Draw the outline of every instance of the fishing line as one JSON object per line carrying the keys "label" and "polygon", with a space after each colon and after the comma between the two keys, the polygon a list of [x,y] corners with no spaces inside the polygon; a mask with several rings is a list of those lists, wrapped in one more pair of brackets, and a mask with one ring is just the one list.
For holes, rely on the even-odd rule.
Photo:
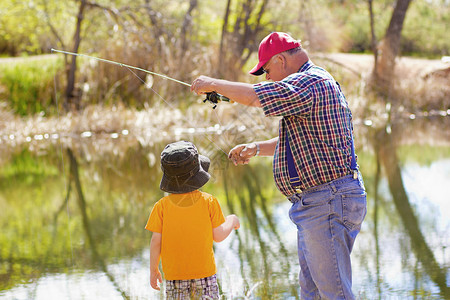
{"label": "fishing line", "polygon": [[[148,84],[138,75],[131,69],[140,71],[163,78],[186,86],[191,87],[191,84],[172,78],[163,74],[158,73],[154,72],[141,68],[118,62],[101,58],[96,57],[78,53],[71,52],[67,51],[59,50],[52,48],[51,51],[60,53],[67,54],[74,56],[78,56],[93,59],[107,63],[116,65],[127,68],[130,72],[136,76],[142,83],[153,91],[157,95],[172,109],[177,109],[172,104],[167,101]],[[231,101],[229,99],[215,93],[212,98],[219,97],[212,101],[210,100],[209,101],[216,104],[220,100],[227,101]],[[205,132],[203,133],[206,138],[217,148],[220,150],[228,157],[228,153],[225,151],[208,137]],[[220,121],[219,117],[217,113],[215,113],[217,117],[220,127],[223,127]],[[183,118],[190,124],[194,123],[186,118]],[[211,99],[209,94],[207,95],[207,99]]]}
{"label": "fishing line", "polygon": [[191,87],[191,85],[187,83],[167,76],[163,74],[161,74],[147,70],[142,68],[136,67],[122,63],[114,61],[96,57],[78,53],[76,53],[65,51],[54,49],[52,47],[51,52],[55,52],[72,55],[73,56],[77,56],[89,58],[93,59],[112,64],[118,65],[122,67],[125,67],[129,69],[133,69],[145,72],[154,75],[173,81],[182,84],[186,86]]}
{"label": "fishing line", "polygon": [[[145,85],[149,88],[158,96],[172,109],[176,109],[176,107],[174,105],[167,101],[148,84],[146,82],[127,66],[124,65],[124,68],[125,67],[133,74]],[[208,137],[209,136],[205,134],[207,133],[203,133],[206,138],[215,146],[220,150],[227,156],[228,156],[228,153],[227,153],[218,145]],[[184,120],[191,124],[194,123],[187,119],[187,116]],[[220,126],[223,126],[220,124],[220,120],[218,120]],[[216,112],[217,118],[218,116]]]}

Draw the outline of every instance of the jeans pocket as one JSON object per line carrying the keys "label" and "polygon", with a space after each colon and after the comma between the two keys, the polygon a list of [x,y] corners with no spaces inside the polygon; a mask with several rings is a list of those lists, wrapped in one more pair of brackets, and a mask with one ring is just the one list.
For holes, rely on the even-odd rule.
{"label": "jeans pocket", "polygon": [[325,205],[329,203],[333,198],[331,191],[327,189],[328,190],[321,190],[315,191],[303,196],[300,201],[303,207],[312,207]]}
{"label": "jeans pocket", "polygon": [[359,194],[346,194],[342,195],[342,201],[343,217],[344,225],[349,229],[360,229],[361,224],[365,217],[366,213],[366,194],[364,190]]}

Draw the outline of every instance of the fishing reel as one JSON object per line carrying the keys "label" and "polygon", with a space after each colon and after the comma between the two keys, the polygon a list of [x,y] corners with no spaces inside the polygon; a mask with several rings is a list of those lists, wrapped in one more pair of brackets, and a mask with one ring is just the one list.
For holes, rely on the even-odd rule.
{"label": "fishing reel", "polygon": [[206,93],[206,99],[203,100],[204,103],[208,101],[209,102],[213,104],[213,109],[215,109],[220,101],[231,102],[230,99],[216,92],[208,92],[210,93]]}

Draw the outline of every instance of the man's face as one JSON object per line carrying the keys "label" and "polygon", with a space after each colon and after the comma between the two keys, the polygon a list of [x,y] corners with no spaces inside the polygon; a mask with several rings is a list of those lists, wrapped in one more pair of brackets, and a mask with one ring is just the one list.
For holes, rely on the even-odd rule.
{"label": "man's face", "polygon": [[266,80],[279,81],[283,79],[290,74],[286,74],[286,57],[281,53],[278,54],[274,55],[263,67],[263,72],[264,72],[266,76]]}

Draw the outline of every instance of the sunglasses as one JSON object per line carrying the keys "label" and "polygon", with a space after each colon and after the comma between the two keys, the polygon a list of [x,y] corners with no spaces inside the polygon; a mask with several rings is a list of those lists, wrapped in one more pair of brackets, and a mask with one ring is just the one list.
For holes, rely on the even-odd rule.
{"label": "sunglasses", "polygon": [[269,71],[268,66],[271,64],[272,60],[271,58],[266,66],[261,68],[263,73],[269,74]]}
{"label": "sunglasses", "polygon": [[271,57],[271,58],[268,62],[266,66],[261,68],[262,72],[268,74],[269,74],[270,70],[268,69],[269,65],[273,62],[273,58],[277,56],[278,55],[282,55],[280,56],[284,57],[283,54],[279,53],[280,54],[277,54]]}

